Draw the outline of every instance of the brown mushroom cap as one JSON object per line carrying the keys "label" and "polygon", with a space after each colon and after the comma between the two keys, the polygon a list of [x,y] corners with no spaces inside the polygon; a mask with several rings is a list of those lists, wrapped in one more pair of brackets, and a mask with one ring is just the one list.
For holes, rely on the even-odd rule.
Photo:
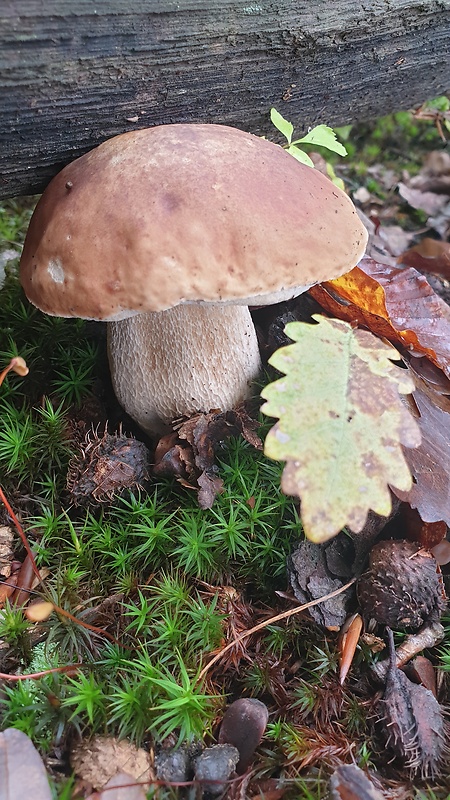
{"label": "brown mushroom cap", "polygon": [[97,319],[116,320],[138,313],[163,310],[176,305],[195,301],[264,304],[295,294],[295,289],[338,276],[353,267],[364,253],[367,235],[349,198],[320,173],[298,162],[279,146],[239,130],[221,125],[181,124],[154,127],[114,137],[67,166],[51,182],[39,202],[31,221],[21,260],[21,282],[30,301],[49,314]]}

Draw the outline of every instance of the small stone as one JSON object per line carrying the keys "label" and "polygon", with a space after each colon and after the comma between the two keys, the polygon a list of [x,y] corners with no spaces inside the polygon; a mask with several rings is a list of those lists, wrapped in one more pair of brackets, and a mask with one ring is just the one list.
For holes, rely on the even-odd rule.
{"label": "small stone", "polygon": [[203,791],[209,795],[216,796],[222,793],[226,787],[226,782],[234,772],[239,759],[239,752],[236,747],[229,744],[219,744],[205,749],[195,761],[195,778],[202,783]]}
{"label": "small stone", "polygon": [[178,748],[165,749],[160,750],[155,756],[155,767],[156,775],[159,780],[171,783],[181,783],[189,780],[191,773],[191,755],[187,748],[182,746]]}

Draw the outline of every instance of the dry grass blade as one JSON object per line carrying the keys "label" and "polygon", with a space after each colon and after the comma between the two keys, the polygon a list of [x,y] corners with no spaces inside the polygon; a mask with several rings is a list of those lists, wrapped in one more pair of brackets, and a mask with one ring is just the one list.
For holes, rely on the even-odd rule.
{"label": "dry grass blade", "polygon": [[266,620],[241,634],[222,648],[200,672],[198,678],[198,682],[203,679],[214,664],[218,662],[223,656],[227,652],[239,642],[266,627],[282,620],[287,619],[312,607],[339,595],[341,593],[345,591],[356,582],[356,578],[353,579],[338,589],[326,595],[290,610],[281,613]]}

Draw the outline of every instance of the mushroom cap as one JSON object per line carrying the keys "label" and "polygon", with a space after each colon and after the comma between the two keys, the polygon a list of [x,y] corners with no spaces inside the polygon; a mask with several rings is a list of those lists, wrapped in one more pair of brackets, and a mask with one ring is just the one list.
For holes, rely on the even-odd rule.
{"label": "mushroom cap", "polygon": [[368,236],[349,198],[321,173],[300,163],[279,146],[238,129],[212,124],[177,124],[144,129],[114,137],[65,167],[49,184],[36,208],[28,230],[21,261],[21,282],[30,301],[49,314],[116,321],[138,313],[161,311],[182,303],[218,301],[243,304],[269,304],[299,293],[314,283],[332,279],[354,267],[363,254]]}

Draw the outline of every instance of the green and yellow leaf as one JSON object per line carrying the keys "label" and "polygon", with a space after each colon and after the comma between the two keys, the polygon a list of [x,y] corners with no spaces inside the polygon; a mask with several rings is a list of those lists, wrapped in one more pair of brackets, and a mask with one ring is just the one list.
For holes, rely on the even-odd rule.
{"label": "green and yellow leaf", "polygon": [[295,342],[274,353],[269,362],[285,376],[265,387],[261,395],[266,401],[262,408],[264,413],[279,420],[267,434],[264,453],[271,459],[286,461],[282,479],[283,492],[301,497],[301,513],[305,534],[314,542],[324,542],[346,526],[356,533],[363,528],[369,509],[387,517],[391,509],[390,485],[408,492],[413,481],[400,445],[417,448],[421,440],[416,421],[401,400],[400,394],[412,393],[414,386],[408,372],[391,363],[400,358],[396,350],[367,331],[354,329],[346,322],[316,315],[316,325],[294,322],[286,325],[286,333]]}

